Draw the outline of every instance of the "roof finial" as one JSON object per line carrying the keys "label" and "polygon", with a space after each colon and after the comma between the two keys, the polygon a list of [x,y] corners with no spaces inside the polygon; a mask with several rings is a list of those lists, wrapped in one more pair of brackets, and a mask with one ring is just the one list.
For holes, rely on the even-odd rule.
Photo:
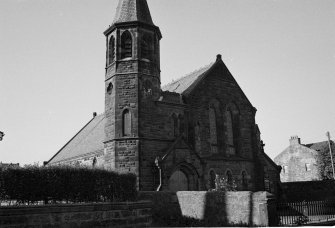
{"label": "roof finial", "polygon": [[222,55],[220,54],[218,54],[216,60],[217,61],[222,60]]}

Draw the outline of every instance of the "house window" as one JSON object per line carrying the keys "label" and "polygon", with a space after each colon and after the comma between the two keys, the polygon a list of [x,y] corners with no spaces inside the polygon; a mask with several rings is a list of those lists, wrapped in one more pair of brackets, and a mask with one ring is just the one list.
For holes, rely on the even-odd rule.
{"label": "house window", "polygon": [[122,122],[123,126],[122,125],[123,132],[123,136],[131,136],[131,114],[129,110],[127,109],[125,110],[124,111],[122,116],[123,124]]}
{"label": "house window", "polygon": [[129,31],[126,31],[122,34],[121,39],[121,57],[122,59],[132,57],[132,37]]}
{"label": "house window", "polygon": [[307,163],[305,164],[305,168],[307,172],[311,171],[311,164]]}
{"label": "house window", "polygon": [[111,36],[109,43],[108,54],[108,64],[110,64],[114,62],[115,58],[115,40],[114,36]]}
{"label": "house window", "polygon": [[97,162],[97,158],[95,156],[92,162],[92,167],[96,167]]}

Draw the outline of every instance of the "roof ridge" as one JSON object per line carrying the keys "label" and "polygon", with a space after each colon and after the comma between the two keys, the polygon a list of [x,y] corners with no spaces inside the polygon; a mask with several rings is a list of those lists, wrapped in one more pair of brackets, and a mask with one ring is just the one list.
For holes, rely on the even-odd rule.
{"label": "roof ridge", "polygon": [[185,75],[178,78],[172,81],[167,84],[163,85],[163,87],[170,85],[179,81],[191,75],[195,74],[195,73],[207,68],[208,68],[214,64],[216,62],[212,62],[208,64],[201,67],[186,74]]}
{"label": "roof ridge", "polygon": [[[303,144],[301,145],[314,145],[315,144],[328,142],[328,140],[324,140],[324,141],[315,142]],[[332,140],[331,139],[331,141],[332,141]]]}

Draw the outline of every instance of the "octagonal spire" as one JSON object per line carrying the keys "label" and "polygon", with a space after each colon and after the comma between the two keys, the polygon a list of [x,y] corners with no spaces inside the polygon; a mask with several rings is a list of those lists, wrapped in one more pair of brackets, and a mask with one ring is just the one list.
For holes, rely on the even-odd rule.
{"label": "octagonal spire", "polygon": [[150,25],[154,25],[151,16],[148,5],[146,0],[119,0],[118,6],[116,12],[113,24],[117,23],[130,22],[136,22],[134,21],[145,23]]}

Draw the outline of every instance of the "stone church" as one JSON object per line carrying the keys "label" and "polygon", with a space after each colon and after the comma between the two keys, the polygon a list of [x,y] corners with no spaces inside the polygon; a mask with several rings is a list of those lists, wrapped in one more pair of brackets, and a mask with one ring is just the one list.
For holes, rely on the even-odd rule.
{"label": "stone church", "polygon": [[255,122],[256,109],[250,102],[222,60],[221,55],[217,55],[210,64],[165,86],[161,86],[160,69],[160,41],[162,36],[159,28],[153,23],[146,0],[119,0],[113,24],[104,32],[106,39],[105,111],[101,116],[94,114],[92,119],[62,148],[45,164],[50,165],[80,165],[107,169],[122,172],[129,172],[137,174],[138,188],[145,191],[160,190],[205,190],[213,187],[216,174],[224,175],[228,181],[236,181],[239,190],[265,190],[267,183],[269,189],[274,188],[279,180],[280,169],[264,152],[259,130]]}

